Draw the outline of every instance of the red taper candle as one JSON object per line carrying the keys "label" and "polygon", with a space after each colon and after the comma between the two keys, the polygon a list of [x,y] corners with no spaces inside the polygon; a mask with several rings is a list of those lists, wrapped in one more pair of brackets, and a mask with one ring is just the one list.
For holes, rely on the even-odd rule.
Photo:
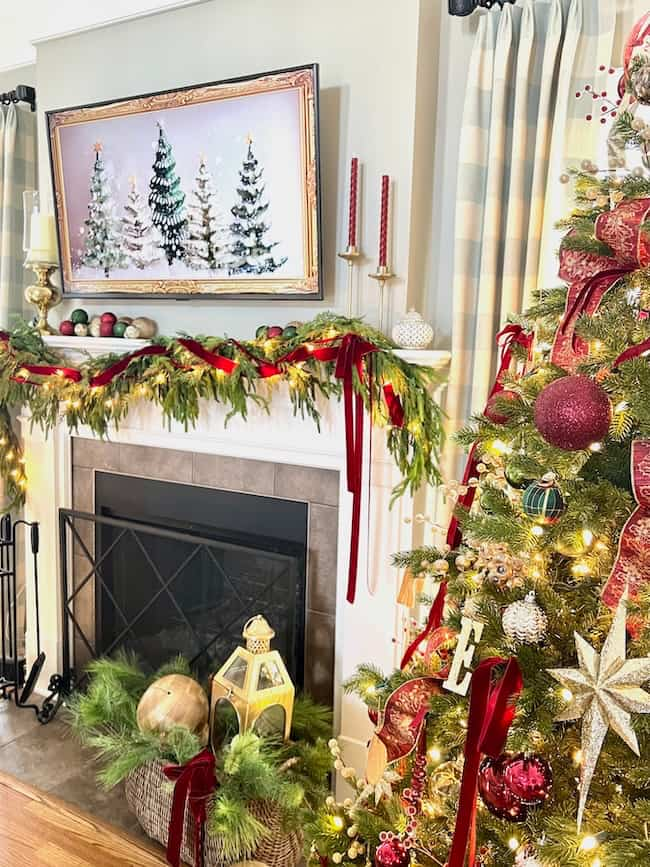
{"label": "red taper candle", "polygon": [[380,233],[379,248],[379,267],[387,265],[388,227],[389,188],[390,180],[388,175],[382,175],[381,200]]}
{"label": "red taper candle", "polygon": [[349,248],[355,248],[357,244],[357,213],[358,191],[358,157],[353,157],[351,161],[350,178],[349,205],[348,247]]}

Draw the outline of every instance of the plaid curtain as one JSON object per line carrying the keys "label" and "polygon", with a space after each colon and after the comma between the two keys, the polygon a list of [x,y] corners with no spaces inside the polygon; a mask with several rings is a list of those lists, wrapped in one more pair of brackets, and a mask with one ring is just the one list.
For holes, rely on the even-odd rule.
{"label": "plaid curtain", "polygon": [[[615,89],[616,78],[598,67],[611,64],[615,45],[620,48],[620,12],[625,11],[627,24],[634,18],[633,4],[607,0],[519,0],[517,4],[481,12],[468,74],[461,136],[456,208],[452,365],[447,404],[450,431],[458,429],[472,412],[482,411],[495,374],[495,336],[510,312],[519,312],[529,304],[534,288],[557,285],[557,235],[552,225],[568,209],[570,187],[559,184],[560,174],[588,158],[597,161],[604,145],[603,127],[585,120],[589,107],[575,96],[589,82],[598,90]],[[457,474],[460,454],[451,446],[446,455],[447,478]]]}
{"label": "plaid curtain", "polygon": [[11,104],[0,111],[0,325],[8,325],[11,314],[21,314],[23,289],[29,276],[23,267],[24,253],[22,248],[23,232],[23,190],[36,188],[36,115],[27,107]]}

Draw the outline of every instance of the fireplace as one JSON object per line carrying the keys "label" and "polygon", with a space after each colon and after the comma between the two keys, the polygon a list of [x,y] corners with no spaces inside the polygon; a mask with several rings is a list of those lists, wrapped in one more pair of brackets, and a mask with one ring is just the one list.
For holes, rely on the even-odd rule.
{"label": "fireplace", "polygon": [[[134,651],[151,670],[182,652],[201,676],[217,669],[240,641],[243,623],[259,612],[265,615],[277,633],[273,645],[281,652],[297,687],[331,704],[333,695],[339,473],[160,449],[75,439],[73,443],[73,511],[64,516],[68,531],[69,588],[74,595],[71,650],[73,666],[78,673],[92,654],[113,653],[119,648]],[[76,515],[88,512],[90,520]]]}

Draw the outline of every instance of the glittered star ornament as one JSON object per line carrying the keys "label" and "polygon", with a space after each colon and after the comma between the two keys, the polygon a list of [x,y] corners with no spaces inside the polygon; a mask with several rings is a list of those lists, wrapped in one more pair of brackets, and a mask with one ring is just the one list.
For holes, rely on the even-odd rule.
{"label": "glittered star ornament", "polygon": [[626,660],[626,601],[622,599],[616,611],[611,629],[599,654],[579,634],[574,633],[579,667],[575,669],[549,669],[549,674],[570,691],[573,696],[563,712],[555,721],[569,721],[582,718],[582,746],[583,760],[581,769],[580,796],[577,822],[580,829],[591,783],[607,732],[611,727],[634,753],[639,755],[638,739],[631,724],[631,713],[650,713],[650,694],[639,687],[650,678],[650,657]]}

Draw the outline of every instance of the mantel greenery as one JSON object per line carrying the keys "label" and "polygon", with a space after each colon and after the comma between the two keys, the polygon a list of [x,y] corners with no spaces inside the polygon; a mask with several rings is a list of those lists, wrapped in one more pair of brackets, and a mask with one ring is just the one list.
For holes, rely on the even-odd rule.
{"label": "mantel greenery", "polygon": [[[312,342],[331,341],[334,345],[347,334],[355,334],[374,344],[378,349],[366,358],[366,376],[353,375],[353,389],[361,396],[374,424],[384,429],[388,448],[403,478],[394,491],[396,497],[425,483],[439,483],[438,461],[443,438],[443,415],[431,392],[443,381],[440,372],[405,361],[394,354],[395,345],[381,333],[358,320],[323,314],[300,327],[294,339],[263,339],[239,343],[224,337],[195,337],[204,349],[237,362],[231,373],[215,368],[188,352],[176,338],[160,337],[154,342],[168,350],[165,355],[143,356],[131,360],[127,368],[104,386],[91,386],[91,379],[120,360],[121,355],[90,356],[77,367],[79,382],[54,372],[47,375],[26,374],[26,367],[34,365],[70,369],[70,362],[46,345],[37,331],[21,322],[9,335],[0,356],[0,470],[11,505],[21,505],[27,484],[17,436],[12,425],[12,410],[26,405],[33,423],[48,432],[62,419],[73,433],[84,425],[101,438],[124,420],[133,401],[147,399],[158,406],[166,423],[181,422],[188,430],[200,417],[202,400],[216,401],[226,408],[225,423],[236,414],[245,419],[252,404],[270,413],[272,398],[281,383],[286,383],[294,414],[312,418],[318,427],[321,418],[320,399],[341,398],[342,384],[335,374],[336,363],[311,357],[297,363],[278,361],[279,375],[262,377],[259,364],[274,363],[299,346],[311,347]],[[403,426],[392,425],[384,396],[384,385],[390,384],[404,411]]]}

